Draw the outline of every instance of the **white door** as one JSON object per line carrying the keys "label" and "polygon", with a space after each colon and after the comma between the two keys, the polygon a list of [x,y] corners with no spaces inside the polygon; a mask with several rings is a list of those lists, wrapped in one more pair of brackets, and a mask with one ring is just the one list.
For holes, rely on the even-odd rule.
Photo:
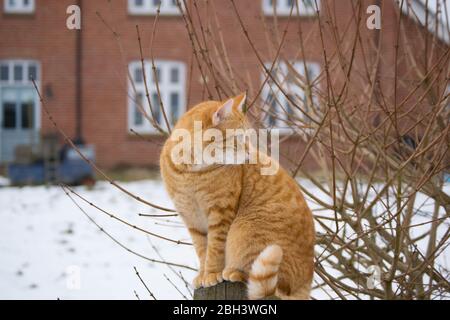
{"label": "white door", "polygon": [[14,160],[15,148],[20,145],[29,145],[35,148],[39,142],[39,136],[37,128],[37,106],[36,95],[34,88],[25,86],[13,87],[2,87],[0,91],[0,117],[1,123],[0,132],[0,162],[9,162]]}

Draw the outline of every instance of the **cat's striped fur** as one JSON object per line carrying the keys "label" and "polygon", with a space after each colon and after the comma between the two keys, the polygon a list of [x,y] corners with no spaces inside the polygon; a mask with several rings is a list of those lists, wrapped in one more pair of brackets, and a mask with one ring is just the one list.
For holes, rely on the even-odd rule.
{"label": "cat's striped fur", "polygon": [[[249,299],[257,299],[274,294],[284,299],[308,299],[313,275],[313,252],[315,237],[312,215],[296,182],[281,167],[275,175],[261,175],[262,164],[220,165],[200,167],[187,164],[175,164],[171,159],[171,150],[177,142],[169,138],[163,148],[160,160],[161,172],[167,190],[190,233],[200,262],[199,274],[194,280],[194,287],[214,285],[224,280],[233,281],[248,281]],[[174,129],[182,128],[193,132],[194,121],[202,121],[204,129],[213,127],[222,130],[229,128],[248,128],[249,124],[242,110],[245,98],[244,94],[225,102],[213,101],[203,102],[189,110],[179,121]]]}

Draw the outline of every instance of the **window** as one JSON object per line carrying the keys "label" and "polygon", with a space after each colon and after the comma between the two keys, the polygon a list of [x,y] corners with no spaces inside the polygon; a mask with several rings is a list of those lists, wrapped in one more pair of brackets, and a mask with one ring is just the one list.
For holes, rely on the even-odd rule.
{"label": "window", "polygon": [[34,79],[37,83],[39,80],[38,68],[38,64],[36,61],[28,60],[0,60],[0,85],[25,85],[32,86],[32,82],[31,79]]}
{"label": "window", "polygon": [[[145,74],[147,82],[149,97],[155,121],[166,131],[167,128],[161,107],[161,102],[171,128],[174,126],[179,118],[185,110],[185,83],[186,73],[184,63],[176,61],[159,60],[155,60],[155,71],[153,70],[151,61],[145,61]],[[146,92],[141,61],[131,62],[129,67],[132,78],[132,83],[130,83],[129,122],[129,128],[141,133],[156,133],[157,131],[142,114],[140,108],[143,108],[147,114],[151,117],[152,113],[146,96]],[[156,81],[158,82],[159,91],[161,96],[161,101],[157,90]]]}
{"label": "window", "polygon": [[[139,15],[156,15],[159,6],[160,11],[160,15],[180,15],[180,11],[176,0],[128,0],[128,10],[130,14]],[[182,0],[179,0],[181,6],[182,4]]]}
{"label": "window", "polygon": [[35,9],[35,1],[33,0],[4,0],[4,12],[7,13],[13,13],[26,14],[33,13]]}
{"label": "window", "polygon": [[2,129],[32,129],[36,127],[38,114],[36,109],[38,98],[31,80],[32,79],[39,83],[38,65],[35,61],[25,60],[0,60],[0,105],[1,113],[0,117],[2,125],[1,126]]}
{"label": "window", "polygon": [[[310,121],[310,117],[314,117],[314,107],[317,101],[313,92],[313,87],[317,85],[320,68],[319,64],[312,62],[295,61],[290,63],[279,62],[272,68],[272,76],[283,90],[283,93],[270,77],[263,88],[261,96],[263,100],[262,121],[268,128],[275,128],[280,129],[286,133],[291,133],[290,125],[295,125],[305,128]],[[271,63],[265,63],[266,69],[270,71]],[[263,72],[262,80],[266,80],[266,74]]]}
{"label": "window", "polygon": [[[298,14],[302,16],[311,16],[316,14],[315,0],[262,0],[263,6],[263,11],[265,15],[274,15],[274,13],[281,16],[289,16],[291,12],[291,8],[294,6],[292,10],[292,15],[294,16]],[[317,0],[317,5],[320,6],[320,0]],[[297,4],[298,8],[299,9],[294,5]]]}
{"label": "window", "polygon": [[28,145],[36,148],[39,144],[40,108],[39,99],[33,84],[31,78],[35,80],[37,86],[39,87],[40,70],[39,65],[36,61],[28,60],[0,60],[0,137],[0,162],[4,162],[13,161],[16,147],[20,145]]}

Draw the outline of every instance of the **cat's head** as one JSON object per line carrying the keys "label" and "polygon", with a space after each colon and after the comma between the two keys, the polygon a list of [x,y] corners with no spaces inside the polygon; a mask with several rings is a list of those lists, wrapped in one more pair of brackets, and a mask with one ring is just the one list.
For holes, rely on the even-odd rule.
{"label": "cat's head", "polygon": [[220,103],[214,112],[211,117],[211,126],[220,129],[232,129],[245,128],[249,127],[247,119],[245,115],[246,109],[246,93],[243,93],[237,96],[226,100]]}
{"label": "cat's head", "polygon": [[[182,169],[193,171],[207,167],[212,163],[217,164],[231,163],[232,161],[225,157],[220,160],[214,157],[211,161],[197,161],[199,152],[205,155],[204,151],[212,148],[216,148],[212,155],[224,153],[226,148],[237,149],[237,145],[233,145],[226,144],[224,139],[233,139],[237,137],[236,132],[241,132],[251,128],[245,114],[246,98],[246,94],[244,93],[237,96],[221,101],[207,101],[199,104],[192,108],[182,116],[173,130],[171,136],[166,144],[167,149],[170,150],[172,161]],[[229,157],[229,152],[225,154]]]}
{"label": "cat's head", "polygon": [[239,94],[240,95],[220,101],[209,101],[203,102],[193,107],[185,114],[183,116],[177,124],[175,128],[182,128],[190,131],[194,131],[194,122],[199,121],[202,123],[202,129],[205,130],[211,128],[215,128],[223,131],[227,129],[245,129],[250,127],[249,123],[245,114],[246,100],[246,93]]}

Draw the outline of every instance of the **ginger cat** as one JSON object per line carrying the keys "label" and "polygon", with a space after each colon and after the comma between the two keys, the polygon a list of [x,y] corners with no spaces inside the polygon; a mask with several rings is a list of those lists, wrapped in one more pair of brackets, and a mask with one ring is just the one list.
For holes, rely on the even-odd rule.
{"label": "ginger cat", "polygon": [[[172,159],[172,150],[179,140],[173,137],[177,129],[186,129],[193,135],[194,121],[201,121],[203,130],[210,128],[216,128],[224,132],[228,129],[246,128],[250,127],[243,111],[246,95],[242,94],[224,102],[212,101],[203,102],[189,110],[178,122],[163,148],[160,159],[161,173],[167,190],[189,231],[200,262],[200,270],[194,281],[194,288],[212,286],[224,280],[247,282],[249,299],[260,299],[274,294],[283,299],[309,299],[314,268],[314,251],[315,233],[312,215],[296,182],[280,166],[275,175],[261,175],[262,163],[250,164],[230,164],[220,165],[176,164]],[[261,157],[269,157],[257,151]]]}

